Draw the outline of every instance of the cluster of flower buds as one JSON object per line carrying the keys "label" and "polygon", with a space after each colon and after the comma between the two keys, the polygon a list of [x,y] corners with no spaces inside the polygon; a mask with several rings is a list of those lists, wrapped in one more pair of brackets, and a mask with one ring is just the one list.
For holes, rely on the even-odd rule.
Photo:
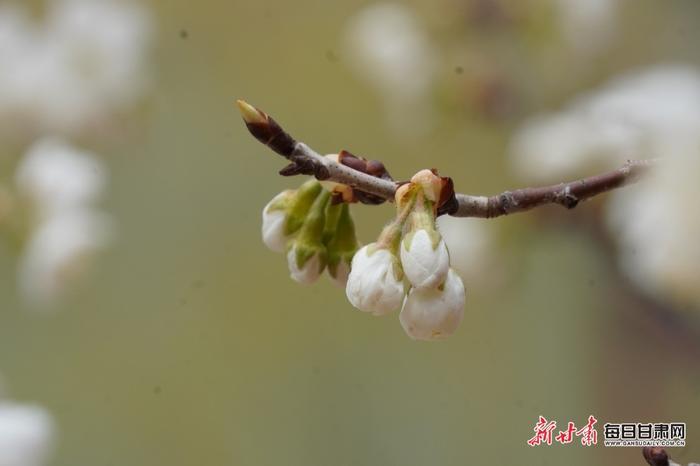
{"label": "cluster of flower buds", "polygon": [[[421,340],[439,340],[450,336],[458,327],[463,317],[465,298],[465,290],[461,278],[450,266],[449,253],[435,223],[438,209],[452,191],[451,180],[438,176],[430,170],[422,170],[412,177],[411,182],[401,186],[396,193],[397,216],[382,232],[377,241],[361,248],[352,259],[351,269],[346,288],[346,294],[353,306],[363,311],[380,316],[401,308],[400,321],[405,331],[411,338]],[[406,293],[405,280],[410,284]]]}
{"label": "cluster of flower buds", "polygon": [[342,286],[346,284],[352,258],[359,247],[355,232],[355,228],[347,203],[343,201],[342,186],[325,188],[317,180],[310,180],[295,190],[286,190],[274,197],[263,209],[262,220],[262,238],[267,247],[276,252],[286,252],[291,278],[300,283],[307,284],[315,282],[326,268],[333,279]]}

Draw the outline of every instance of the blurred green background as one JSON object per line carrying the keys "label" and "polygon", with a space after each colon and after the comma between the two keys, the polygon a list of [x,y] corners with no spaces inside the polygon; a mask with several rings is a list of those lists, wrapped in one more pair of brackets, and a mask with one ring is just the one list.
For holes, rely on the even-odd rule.
{"label": "blurred green background", "polygon": [[[0,261],[0,368],[10,394],[18,400],[40,402],[55,416],[59,434],[53,465],[374,465],[543,464],[595,465],[644,464],[639,449],[570,446],[527,447],[537,416],[583,424],[590,413],[602,421],[687,421],[688,447],[670,452],[678,462],[700,461],[696,430],[700,422],[699,337],[661,326],[620,280],[609,252],[600,245],[590,219],[596,216],[596,202],[569,213],[557,208],[486,222],[498,257],[477,283],[466,282],[468,297],[464,322],[456,335],[439,345],[410,341],[394,316],[376,319],[352,309],[342,290],[326,279],[308,288],[289,281],[285,259],[265,249],[259,235],[261,209],[274,194],[301,181],[275,176],[283,162],[248,135],[233,102],[242,97],[273,115],[294,135],[323,153],[345,149],[384,161],[394,176],[403,180],[422,167],[435,167],[454,178],[459,191],[487,195],[522,184],[509,171],[505,153],[511,130],[528,114],[563,103],[576,92],[599,83],[618,71],[668,58],[699,63],[700,4],[695,0],[623,2],[618,36],[603,53],[592,59],[575,58],[556,43],[546,2],[522,2],[535,11],[519,28],[477,28],[454,1],[412,1],[443,53],[456,59],[442,61],[434,97],[440,112],[434,130],[414,138],[400,138],[388,131],[379,97],[348,70],[340,43],[347,18],[370,1],[207,1],[165,0],[151,2],[158,30],[154,59],[156,84],[151,98],[130,123],[127,137],[102,151],[112,172],[107,207],[119,221],[119,241],[99,259],[94,275],[55,313],[28,312],[17,298],[13,262]],[[463,97],[469,75],[459,71],[465,46],[496,62],[520,96],[510,114],[495,117]],[[352,208],[362,242],[370,242],[393,213],[391,205]]]}

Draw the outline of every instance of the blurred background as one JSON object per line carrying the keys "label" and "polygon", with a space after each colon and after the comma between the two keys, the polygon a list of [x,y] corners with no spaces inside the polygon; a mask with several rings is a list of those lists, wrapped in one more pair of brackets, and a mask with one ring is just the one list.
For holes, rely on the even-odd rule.
{"label": "blurred background", "polygon": [[[532,448],[526,445],[538,416],[583,426],[591,413],[603,422],[687,422],[688,447],[669,450],[677,462],[700,461],[697,427],[700,423],[700,212],[694,202],[700,194],[700,3],[694,0],[582,0],[240,1],[0,0],[0,465],[286,465],[643,464],[640,449],[556,445]],[[260,238],[260,210],[278,192],[302,182],[275,175],[284,162],[249,136],[233,103],[242,97],[271,114],[293,135],[324,154],[344,150],[383,161],[396,179],[407,179],[420,168],[433,167],[452,177],[459,192],[482,194],[581,177],[620,165],[627,158],[664,157],[664,167],[639,185],[608,194],[568,212],[556,206],[495,220],[443,219],[439,223],[468,292],[462,328],[444,343],[410,341],[393,315],[376,319],[352,308],[341,289],[326,278],[307,288],[290,281],[284,257],[266,250]],[[352,207],[361,242],[371,242],[394,213],[391,205]]]}

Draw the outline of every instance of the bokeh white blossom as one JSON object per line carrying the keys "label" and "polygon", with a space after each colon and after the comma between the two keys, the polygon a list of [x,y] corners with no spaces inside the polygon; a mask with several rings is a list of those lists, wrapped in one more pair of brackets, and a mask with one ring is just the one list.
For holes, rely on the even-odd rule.
{"label": "bokeh white blossom", "polygon": [[373,88],[383,103],[388,127],[401,135],[422,134],[431,129],[434,110],[431,96],[439,62],[439,52],[417,13],[409,6],[398,3],[383,2],[370,5],[358,11],[347,22],[344,36],[344,48],[349,65],[357,77]]}
{"label": "bokeh white blossom", "polygon": [[[620,18],[626,0],[556,0],[505,2],[497,0],[461,0],[430,6],[393,1],[380,1],[363,6],[353,13],[346,22],[341,37],[341,59],[357,79],[373,91],[384,110],[386,126],[398,140],[409,141],[430,135],[440,127],[441,113],[448,109],[494,121],[506,121],[519,112],[520,107],[543,93],[532,87],[540,83],[556,83],[562,80],[559,71],[563,68],[581,69],[578,73],[567,76],[566,83],[585,82],[588,74],[596,69],[588,61],[605,55],[621,29]],[[521,47],[516,54],[504,49],[502,41],[494,40],[496,34],[511,34]],[[547,48],[540,47],[543,38],[532,33],[544,25],[547,31]],[[560,63],[560,67],[550,67],[551,60]],[[440,11],[448,20],[435,13]]]}
{"label": "bokeh white blossom", "polygon": [[599,51],[614,38],[617,16],[620,0],[554,0],[559,27],[569,44],[574,50],[583,54],[590,54]]}
{"label": "bokeh white blossom", "polygon": [[132,111],[147,94],[152,80],[148,65],[153,26],[149,10],[143,3],[129,0],[46,0],[42,16],[33,16],[24,2],[3,2],[0,6],[0,143],[0,157],[11,158],[3,167],[14,167],[15,173],[0,173],[0,233],[11,236],[19,246],[18,285],[24,299],[35,308],[48,308],[61,300],[88,268],[92,254],[106,246],[114,235],[114,220],[99,208],[109,177],[106,165],[97,154],[79,147],[74,141],[92,140],[95,145],[104,146],[105,130],[119,126],[125,112]]}
{"label": "bokeh white blossom", "polygon": [[94,155],[76,149],[60,140],[46,138],[37,141],[28,151],[16,172],[17,190],[24,203],[35,215],[30,220],[29,236],[19,264],[19,281],[20,291],[27,300],[38,307],[47,307],[84,272],[92,254],[107,245],[112,233],[112,222],[109,216],[95,207],[106,187],[106,170]]}
{"label": "bokeh white blossom", "polygon": [[152,31],[147,10],[138,3],[116,0],[48,0],[45,18],[35,21],[21,2],[0,3],[0,83],[0,118],[3,135],[19,132],[25,136],[49,133],[75,135],[109,123],[109,119],[119,112],[128,109],[138,102],[148,88],[149,79],[144,70]]}
{"label": "bokeh white blossom", "polygon": [[700,211],[692,207],[692,200],[700,196],[700,185],[697,181],[700,165],[700,69],[685,65],[658,65],[647,69],[622,75],[601,88],[577,98],[562,111],[534,117],[521,128],[514,138],[511,153],[514,169],[524,179],[541,182],[557,182],[567,178],[578,177],[597,169],[619,166],[627,159],[661,158],[661,162],[643,182],[608,194],[607,223],[614,240],[618,243],[621,267],[633,282],[645,293],[675,304],[681,309],[689,307],[700,308],[700,288],[696,287],[700,269]]}
{"label": "bokeh white blossom", "polygon": [[620,191],[611,197],[607,219],[608,226],[619,244],[621,266],[626,273],[644,292],[671,302],[680,310],[700,309],[700,291],[697,286],[700,275],[700,212],[693,205],[693,200],[700,197],[700,185],[697,178],[700,173],[700,137],[694,144],[684,148],[674,144],[673,150],[649,178],[642,183]]}
{"label": "bokeh white blossom", "polygon": [[55,429],[54,422],[50,414],[42,407],[31,404],[23,404],[4,399],[0,392],[0,466],[41,466],[46,465],[52,452],[55,435]]}

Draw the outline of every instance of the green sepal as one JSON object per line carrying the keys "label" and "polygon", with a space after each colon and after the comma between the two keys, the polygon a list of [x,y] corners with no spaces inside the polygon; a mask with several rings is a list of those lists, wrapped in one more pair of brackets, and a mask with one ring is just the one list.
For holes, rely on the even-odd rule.
{"label": "green sepal", "polygon": [[297,240],[291,244],[295,251],[295,258],[296,264],[299,269],[302,269],[306,264],[314,255],[318,255],[319,259],[319,273],[323,271],[328,261],[328,254],[326,248],[321,244],[306,244]]}
{"label": "green sepal", "polygon": [[331,276],[336,277],[337,269],[338,265],[344,261],[350,266],[353,257],[359,248],[359,243],[356,236],[355,226],[350,211],[348,204],[341,204],[335,230],[333,237],[327,242],[328,254],[328,266]]}
{"label": "green sepal", "polygon": [[332,254],[328,253],[328,261],[327,265],[329,274],[334,278],[337,278],[337,271],[340,264],[344,262],[348,265],[348,268],[350,268],[354,254]]}
{"label": "green sepal", "polygon": [[304,221],[295,240],[290,243],[290,247],[295,247],[297,268],[302,268],[311,257],[315,254],[319,254],[322,271],[327,261],[327,250],[322,240],[323,233],[326,221],[326,207],[330,198],[330,193],[323,189],[316,198],[308,211]]}
{"label": "green sepal", "polygon": [[304,183],[297,190],[294,197],[289,203],[287,211],[288,215],[285,224],[285,235],[290,236],[296,232],[302,227],[306,220],[307,215],[315,201],[323,189],[318,181],[313,179]]}
{"label": "green sepal", "polygon": [[328,202],[326,209],[326,216],[324,228],[322,236],[322,240],[324,244],[328,244],[334,237],[339,225],[338,225],[343,208],[346,204],[343,203],[339,204],[335,204]]}

